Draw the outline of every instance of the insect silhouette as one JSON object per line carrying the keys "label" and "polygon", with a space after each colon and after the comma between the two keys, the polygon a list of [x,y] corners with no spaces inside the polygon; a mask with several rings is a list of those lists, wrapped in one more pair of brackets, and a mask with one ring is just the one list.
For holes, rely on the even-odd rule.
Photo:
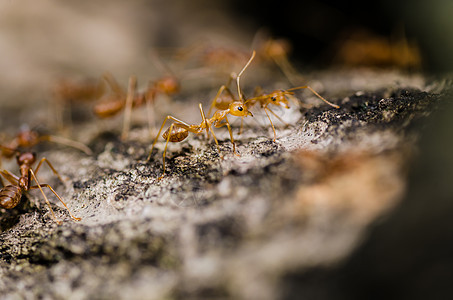
{"label": "insect silhouette", "polygon": [[[20,169],[20,176],[17,176],[6,170],[0,170],[0,182],[3,186],[0,192],[0,207],[7,209],[11,209],[18,205],[24,193],[34,189],[39,189],[43,196],[51,212],[53,218],[58,225],[63,223],[57,219],[48,199],[43,190],[43,188],[48,188],[55,195],[68,211],[73,220],[79,221],[82,219],[74,216],[73,216],[66,204],[50,185],[46,184],[40,184],[36,176],[42,165],[45,162],[57,177],[64,183],[62,178],[52,165],[46,158],[42,158],[39,162],[34,171],[31,166],[36,162],[36,154],[31,152],[25,152],[21,153],[17,151],[16,159]],[[12,183],[9,185],[5,185],[1,177],[3,176],[8,182]],[[36,185],[31,185],[32,180],[35,180]],[[11,151],[15,151],[14,149],[8,149]],[[0,146],[2,148],[6,147]]]}

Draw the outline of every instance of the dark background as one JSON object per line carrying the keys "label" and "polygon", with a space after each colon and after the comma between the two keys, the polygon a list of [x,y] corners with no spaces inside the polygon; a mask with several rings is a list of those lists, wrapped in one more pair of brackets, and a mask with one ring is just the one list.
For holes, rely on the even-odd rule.
{"label": "dark background", "polygon": [[453,22],[451,17],[453,13],[453,5],[450,1],[442,0],[429,1],[415,0],[392,1],[388,0],[374,1],[341,1],[325,0],[293,1],[289,0],[273,1],[269,0],[257,1],[244,1],[234,0],[229,3],[231,8],[237,15],[237,19],[252,21],[256,27],[265,26],[276,36],[288,37],[294,44],[294,57],[305,63],[311,63],[317,65],[327,65],[331,59],[335,50],[335,46],[343,34],[356,29],[367,29],[378,35],[390,37],[403,28],[407,40],[415,40],[421,50],[423,61],[423,69],[429,72],[446,72],[451,70],[453,66],[451,54],[453,50],[452,32],[453,28]]}

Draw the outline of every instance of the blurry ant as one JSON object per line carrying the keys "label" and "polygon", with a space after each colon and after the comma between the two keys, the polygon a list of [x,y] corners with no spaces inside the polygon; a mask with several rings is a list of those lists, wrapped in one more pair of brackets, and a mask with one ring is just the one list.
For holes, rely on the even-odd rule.
{"label": "blurry ant", "polygon": [[150,161],[154,147],[161,132],[165,124],[169,119],[175,122],[171,124],[169,128],[164,132],[162,136],[166,141],[166,142],[163,154],[163,174],[157,179],[160,180],[165,175],[165,159],[167,148],[169,142],[180,142],[184,140],[188,137],[189,132],[199,134],[205,129],[207,134],[212,133],[220,156],[223,158],[220,152],[220,149],[218,141],[214,133],[212,126],[218,128],[223,126],[227,126],[230,135],[230,139],[233,146],[233,153],[237,156],[236,148],[230,124],[227,117],[228,113],[234,116],[244,117],[249,115],[253,116],[251,112],[248,111],[246,106],[240,101],[236,101],[231,103],[227,109],[216,111],[212,117],[208,119],[205,116],[201,103],[199,105],[202,121],[199,125],[191,125],[170,115],[166,117],[156,137],[153,142],[147,161]]}
{"label": "blurry ant", "polygon": [[[194,45],[178,51],[175,57],[180,60],[188,60],[188,57],[195,55],[197,56],[196,60],[203,66],[218,70],[223,75],[225,69],[230,69],[232,65],[235,66],[246,59],[248,55],[248,51],[241,47],[223,46],[206,40],[198,42]],[[280,69],[282,73],[287,79],[291,85],[297,85],[303,78],[298,73],[291,63],[289,58],[292,48],[291,42],[283,38],[272,38],[262,30],[256,33],[252,43],[251,48],[256,50],[258,60],[260,64],[274,64]]]}
{"label": "blurry ant", "polygon": [[282,38],[278,38],[266,37],[266,34],[261,30],[256,33],[252,46],[257,49],[258,58],[262,61],[267,62],[272,61],[280,69],[283,74],[287,79],[291,85],[295,85],[302,80],[302,76],[297,72],[289,60],[289,56],[292,50],[292,46],[290,41],[286,39]]}
{"label": "blurry ant", "polygon": [[71,102],[90,102],[100,98],[105,91],[105,81],[98,79],[87,78],[82,80],[68,79],[61,79],[56,82],[53,88],[53,96],[56,101],[55,105],[57,111],[55,115],[56,116],[57,128],[62,129],[64,116],[63,117],[64,105]]}
{"label": "blurry ant", "polygon": [[[60,181],[64,183],[63,179],[46,158],[42,158],[39,162],[34,171],[31,166],[36,162],[36,154],[31,152],[26,152],[20,153],[19,151],[2,146],[0,146],[3,149],[17,153],[16,159],[20,169],[20,178],[6,170],[0,170],[0,183],[2,184],[2,188],[0,191],[0,207],[7,209],[11,209],[18,205],[24,192],[34,189],[39,189],[44,197],[45,201],[49,208],[54,219],[57,224],[62,225],[61,221],[57,219],[48,199],[42,188],[49,188],[54,195],[55,195],[68,211],[73,220],[79,221],[82,219],[74,216],[73,216],[66,204],[50,185],[46,184],[40,184],[36,176],[43,163],[46,162],[47,164]],[[11,184],[5,186],[1,177],[2,176]],[[36,185],[31,185],[32,180],[36,181]]]}
{"label": "blurry ant", "polygon": [[[130,117],[132,108],[138,107],[147,104],[148,114],[150,114],[151,109],[150,104],[155,101],[156,97],[160,94],[171,95],[179,92],[180,86],[175,77],[171,76],[166,76],[154,81],[150,81],[146,90],[145,91],[136,93],[137,78],[134,76],[130,76],[127,95],[110,73],[106,73],[102,76],[111,88],[113,92],[102,101],[98,103],[94,106],[93,111],[98,118],[108,118],[116,115],[123,110],[125,111],[122,134],[121,137],[123,140],[127,138],[130,126]],[[148,116],[150,131],[152,126],[150,116]]]}
{"label": "blurry ant", "polygon": [[[88,155],[92,155],[92,150],[82,143],[68,139],[59,136],[49,135],[42,135],[34,130],[27,129],[23,129],[16,135],[17,136],[4,146],[1,147],[0,157],[10,158],[17,152],[19,148],[30,148],[44,141],[56,143],[68,146],[79,150],[83,152]],[[1,159],[0,161],[0,167],[1,165]]]}

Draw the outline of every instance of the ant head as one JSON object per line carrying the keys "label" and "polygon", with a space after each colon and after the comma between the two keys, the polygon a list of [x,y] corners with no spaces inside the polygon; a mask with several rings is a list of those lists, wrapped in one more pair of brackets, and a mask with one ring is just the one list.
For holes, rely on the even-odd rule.
{"label": "ant head", "polygon": [[249,116],[247,115],[253,116],[253,115],[248,109],[244,103],[240,101],[234,101],[236,102],[232,102],[229,106],[230,114],[234,116],[240,116],[238,117]]}
{"label": "ant head", "polygon": [[179,92],[180,86],[178,81],[175,77],[171,76],[167,76],[160,79],[155,82],[155,88],[163,92],[168,95],[174,94],[178,92]]}
{"label": "ant head", "polygon": [[31,147],[35,145],[39,142],[39,136],[38,132],[31,130],[23,130],[19,132],[17,136],[18,142],[19,143],[21,147]]}
{"label": "ant head", "polygon": [[19,153],[16,158],[19,165],[27,164],[29,165],[33,164],[36,160],[36,154],[32,152],[26,152],[22,153]]}
{"label": "ant head", "polygon": [[285,96],[285,95],[289,94],[293,94],[292,93],[282,90],[276,90],[268,95],[269,103],[275,105],[284,107],[288,109],[289,107],[289,102]]}

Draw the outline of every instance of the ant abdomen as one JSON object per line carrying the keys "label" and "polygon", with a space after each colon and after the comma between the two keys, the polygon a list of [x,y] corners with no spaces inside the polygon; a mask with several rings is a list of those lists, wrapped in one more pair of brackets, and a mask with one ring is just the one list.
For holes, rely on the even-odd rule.
{"label": "ant abdomen", "polygon": [[21,188],[17,185],[7,185],[0,190],[0,207],[7,209],[11,209],[17,206],[21,199],[22,193]]}
{"label": "ant abdomen", "polygon": [[110,101],[100,102],[94,106],[93,111],[99,118],[107,118],[111,117],[115,115],[124,108],[126,102],[122,101],[112,100]]}
{"label": "ant abdomen", "polygon": [[[169,136],[168,142],[180,142],[187,138],[189,133],[187,129],[179,127],[173,126],[171,126],[164,132],[162,136],[166,141]],[[170,131],[171,128],[171,133]]]}

